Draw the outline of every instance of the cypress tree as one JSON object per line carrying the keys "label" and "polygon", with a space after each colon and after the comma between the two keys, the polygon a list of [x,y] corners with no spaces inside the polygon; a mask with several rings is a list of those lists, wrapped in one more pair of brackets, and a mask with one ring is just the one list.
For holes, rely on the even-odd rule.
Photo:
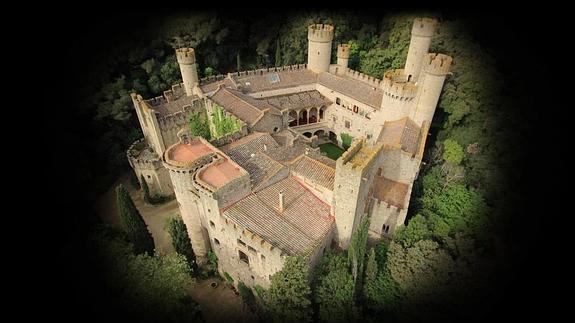
{"label": "cypress tree", "polygon": [[279,37],[276,42],[276,46],[275,61],[275,66],[277,67],[281,66],[281,51]]}
{"label": "cypress tree", "polygon": [[240,54],[238,51],[236,59],[237,67],[237,71],[240,72],[241,70],[241,65]]}
{"label": "cypress tree", "polygon": [[178,218],[170,218],[168,221],[168,231],[171,237],[172,243],[177,253],[183,255],[186,259],[192,271],[192,276],[197,276],[198,268],[195,255],[193,251],[191,241],[189,237],[187,232],[187,228],[184,222],[181,218],[177,217]]}
{"label": "cypress tree", "polygon": [[145,179],[143,175],[141,175],[141,180],[144,197],[144,201],[149,204],[152,203],[149,201],[151,201],[149,192],[149,188]]}
{"label": "cypress tree", "polygon": [[153,255],[154,251],[154,241],[141,215],[135,206],[126,188],[120,184],[116,189],[118,210],[119,210],[120,219],[129,239],[134,245],[135,254],[146,253]]}

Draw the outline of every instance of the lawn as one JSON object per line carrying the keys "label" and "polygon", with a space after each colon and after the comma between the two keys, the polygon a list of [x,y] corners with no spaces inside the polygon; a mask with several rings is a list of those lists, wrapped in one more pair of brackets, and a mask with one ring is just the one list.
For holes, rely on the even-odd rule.
{"label": "lawn", "polygon": [[327,157],[332,158],[330,159],[336,160],[343,154],[344,150],[332,143],[327,143],[319,145],[320,149],[320,151],[326,153]]}

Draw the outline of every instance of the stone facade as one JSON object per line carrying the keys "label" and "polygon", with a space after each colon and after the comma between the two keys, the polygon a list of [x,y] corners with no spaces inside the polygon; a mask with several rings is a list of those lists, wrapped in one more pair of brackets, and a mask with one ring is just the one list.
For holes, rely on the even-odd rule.
{"label": "stone facade", "polygon": [[[385,72],[381,80],[347,68],[351,48],[346,44],[338,44],[336,65],[331,63],[334,26],[315,23],[308,28],[308,62],[304,64],[238,72],[198,80],[195,51],[190,48],[177,49],[176,53],[183,81],[158,97],[146,100],[134,93],[132,99],[144,137],[128,150],[128,160],[138,176],[143,175],[153,194],[175,194],[199,263],[204,262],[208,251],[212,250],[219,259],[219,272],[250,285],[268,286],[271,275],[280,270],[287,256],[304,255],[311,267],[332,243],[347,249],[352,235],[363,218],[370,217],[370,237],[376,239],[392,235],[405,221],[414,181],[418,175],[429,127],[446,77],[453,60],[447,55],[427,53],[438,22],[425,18],[414,20],[406,67]],[[213,129],[211,118],[215,102],[224,109],[224,114],[242,124],[240,129],[210,141],[189,136],[188,121],[191,114],[205,114]],[[354,137],[353,144],[336,162],[320,154],[317,144],[329,140],[341,146],[342,132]]]}

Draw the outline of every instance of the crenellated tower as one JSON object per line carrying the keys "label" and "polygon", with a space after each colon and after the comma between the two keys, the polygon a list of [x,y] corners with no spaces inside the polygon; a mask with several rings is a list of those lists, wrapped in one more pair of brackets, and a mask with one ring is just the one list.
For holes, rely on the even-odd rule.
{"label": "crenellated tower", "polygon": [[383,143],[379,143],[375,145],[370,145],[362,138],[355,141],[349,149],[337,160],[334,183],[334,194],[335,206],[334,210],[336,221],[336,229],[335,238],[339,246],[344,249],[348,248],[352,234],[356,229],[363,217],[368,212],[367,207],[369,192],[375,173],[381,162],[381,152],[383,147]]}
{"label": "crenellated tower", "polygon": [[176,50],[176,55],[179,65],[185,90],[188,97],[194,94],[194,88],[199,85],[195,55],[195,52],[193,48],[180,48]]}
{"label": "crenellated tower", "polygon": [[420,81],[420,87],[414,110],[413,110],[411,118],[420,126],[424,121],[430,125],[442,90],[445,79],[450,70],[452,62],[452,57],[442,54],[431,53],[431,54],[426,55],[422,71],[424,77]]}
{"label": "crenellated tower", "polygon": [[431,40],[435,32],[437,26],[437,22],[435,19],[427,18],[416,18],[414,21],[411,34],[411,38],[406,63],[404,68],[407,81],[417,82],[419,78],[422,67],[422,65],[429,50]]}
{"label": "crenellated tower", "polygon": [[328,72],[331,60],[332,41],[334,36],[334,28],[332,25],[324,24],[313,24],[308,27],[308,61],[307,68],[315,73]]}
{"label": "crenellated tower", "polygon": [[350,55],[350,45],[348,44],[339,44],[337,48],[337,65],[341,67],[341,70],[345,70],[348,66],[349,59]]}

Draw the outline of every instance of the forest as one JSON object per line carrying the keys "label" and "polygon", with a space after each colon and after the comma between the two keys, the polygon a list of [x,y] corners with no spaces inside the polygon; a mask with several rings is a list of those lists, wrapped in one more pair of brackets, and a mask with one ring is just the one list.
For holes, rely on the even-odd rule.
{"label": "forest", "polygon": [[[350,67],[379,79],[387,69],[403,67],[409,45],[412,19],[419,16],[436,17],[441,24],[429,50],[454,57],[452,73],[447,79],[431,127],[422,169],[415,184],[406,225],[391,241],[367,247],[360,227],[349,251],[341,253],[329,252],[316,269],[316,278],[311,287],[301,285],[301,279],[308,270],[298,258],[290,259],[284,270],[273,276],[271,289],[255,291],[265,305],[264,316],[275,321],[349,321],[360,320],[377,321],[384,317],[389,321],[440,319],[472,319],[480,306],[486,315],[505,296],[498,292],[511,274],[510,231],[514,229],[514,208],[520,198],[521,190],[511,188],[522,176],[519,165],[526,155],[522,145],[528,130],[526,124],[514,115],[517,107],[530,103],[531,97],[512,95],[514,88],[520,87],[509,66],[501,62],[489,40],[474,33],[478,25],[475,17],[463,17],[447,12],[394,12],[387,14],[320,10],[314,11],[244,13],[240,15],[229,12],[188,12],[148,14],[138,20],[136,29],[129,23],[115,24],[128,27],[115,37],[106,38],[104,31],[81,43],[103,42],[88,59],[88,67],[76,94],[78,101],[75,119],[85,122],[88,130],[83,135],[90,148],[77,152],[78,174],[83,181],[92,183],[93,197],[104,191],[121,175],[129,171],[125,149],[142,136],[129,94],[134,91],[146,98],[158,95],[181,79],[173,48],[184,46],[195,47],[200,77],[257,68],[305,63],[307,51],[307,26],[312,23],[329,23],[335,26],[333,61],[335,61],[335,44],[351,43]],[[111,254],[133,254],[132,247],[115,245]],[[148,261],[167,262],[180,269],[185,259],[158,259]],[[136,264],[154,256],[133,256]],[[112,241],[100,234],[97,241]],[[176,285],[183,279],[168,278]]]}

